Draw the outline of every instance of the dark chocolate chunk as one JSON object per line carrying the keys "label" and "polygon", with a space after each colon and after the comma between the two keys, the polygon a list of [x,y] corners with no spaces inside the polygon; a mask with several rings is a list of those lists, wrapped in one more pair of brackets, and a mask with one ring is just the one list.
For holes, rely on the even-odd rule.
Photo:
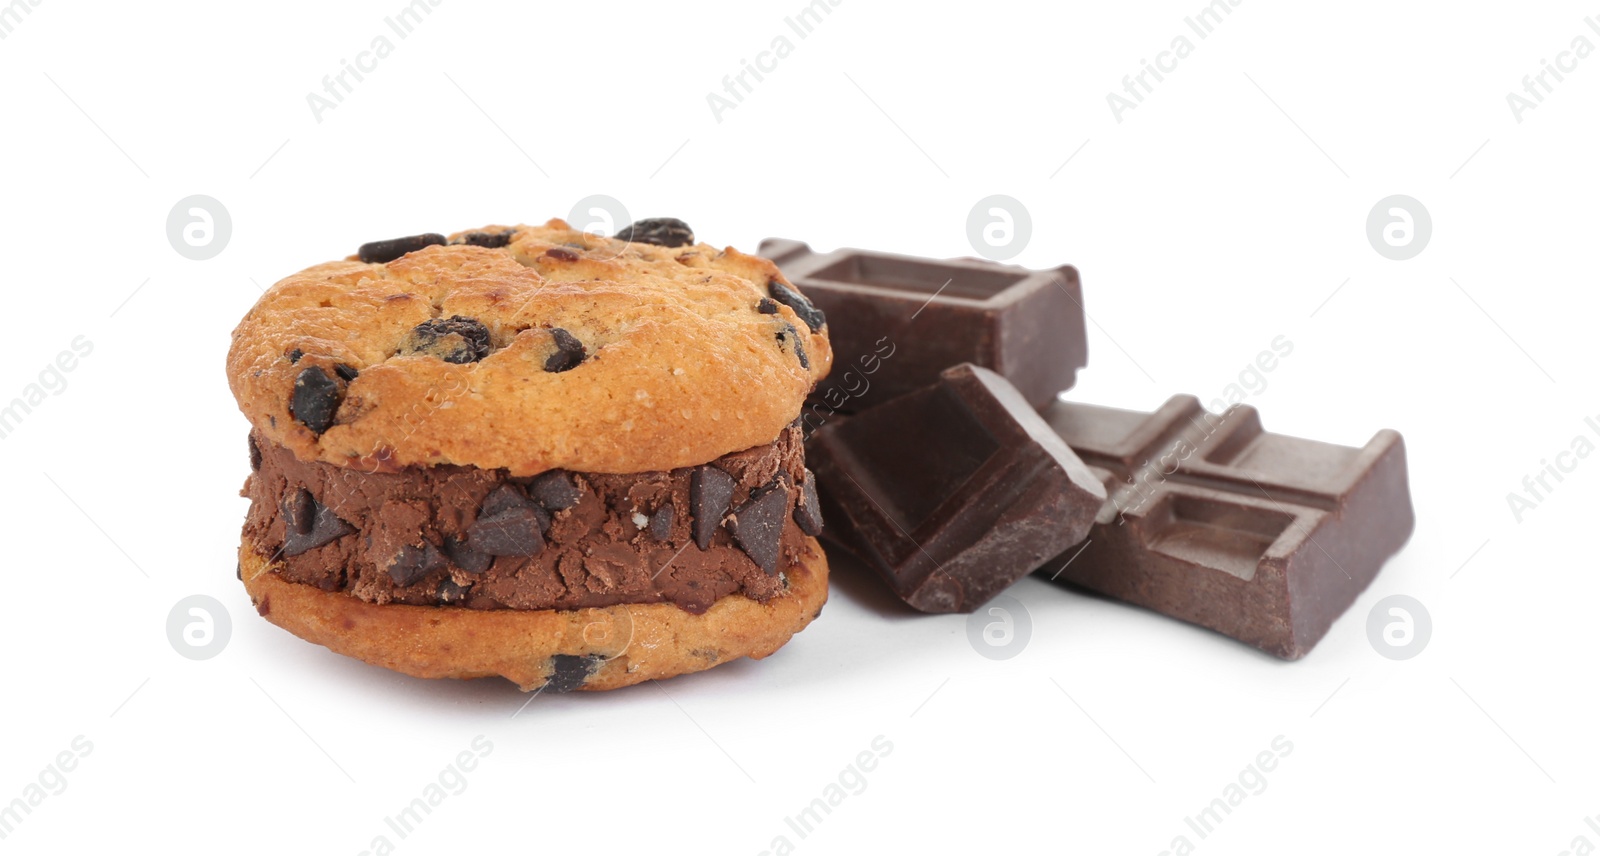
{"label": "dark chocolate chunk", "polygon": [[543,688],[546,692],[565,693],[579,689],[599,668],[605,661],[604,657],[597,655],[587,655],[583,656],[558,654],[551,657],[551,674]]}
{"label": "dark chocolate chunk", "polygon": [[760,300],[757,305],[757,310],[760,314],[764,314],[768,315],[777,314],[779,310],[777,302],[769,298],[760,298]]}
{"label": "dark chocolate chunk", "polygon": [[1037,569],[1054,582],[1078,585],[1225,634],[1286,660],[1307,654],[1409,538],[1414,527],[1403,438],[1391,429],[1378,432],[1363,448],[1347,447],[1266,432],[1254,407],[1236,405],[1220,415],[1208,411],[1193,396],[1176,396],[1151,414],[1059,401],[1044,412],[1045,418],[1111,491],[1081,553],[1074,547]]}
{"label": "dark chocolate chunk", "polygon": [[515,229],[498,232],[490,232],[478,231],[470,232],[458,239],[454,243],[493,249],[508,246],[516,233]]}
{"label": "dark chocolate chunk", "polygon": [[583,362],[587,355],[586,348],[578,339],[565,329],[557,327],[550,330],[558,350],[545,361],[544,370],[551,373],[563,372],[574,368]]}
{"label": "dark chocolate chunk", "polygon": [[854,413],[936,382],[943,369],[968,361],[1004,375],[1036,409],[1048,406],[1058,393],[1071,388],[1088,358],[1080,276],[1071,266],[1038,271],[980,260],[937,260],[851,249],[822,254],[797,241],[770,239],[761,244],[760,254],[776,262],[789,280],[804,289],[805,295],[831,318],[828,334],[836,359],[830,376],[812,394],[813,407],[826,404],[826,413]]}
{"label": "dark chocolate chunk", "polygon": [[551,512],[563,510],[576,505],[582,496],[582,491],[568,472],[556,470],[542,474],[534,479],[528,486],[529,495],[547,510]]}
{"label": "dark chocolate chunk", "polygon": [[345,363],[337,363],[334,368],[337,376],[347,382],[354,381],[359,374],[357,369]]}
{"label": "dark chocolate chunk", "polygon": [[781,550],[781,539],[789,495],[780,479],[753,492],[747,501],[735,511],[731,526],[735,541],[746,554],[769,576],[776,573]]}
{"label": "dark chocolate chunk", "polygon": [[460,585],[450,578],[446,577],[440,581],[436,591],[436,597],[439,602],[447,604],[457,603],[465,599],[469,587]]}
{"label": "dark chocolate chunk", "polygon": [[467,538],[460,538],[448,535],[444,540],[442,550],[451,563],[464,572],[475,574],[483,573],[491,566],[494,557],[485,552],[475,549]]}
{"label": "dark chocolate chunk", "polygon": [[581,256],[572,250],[564,247],[553,247],[546,250],[543,255],[552,259],[567,262],[577,261]]}
{"label": "dark chocolate chunk", "polygon": [[283,499],[283,515],[285,526],[284,556],[292,557],[325,545],[357,531],[354,527],[338,517],[329,508],[317,502],[308,490],[299,487]]}
{"label": "dark chocolate chunk", "polygon": [[800,486],[800,494],[793,512],[793,518],[803,533],[813,537],[819,535],[823,527],[823,519],[814,474],[807,468]]}
{"label": "dark chocolate chunk", "polygon": [[391,562],[387,570],[390,577],[397,586],[408,586],[417,583],[430,573],[443,568],[447,565],[446,557],[429,542],[423,541],[421,546],[405,545]]}
{"label": "dark chocolate chunk", "polygon": [[716,530],[728,512],[736,482],[729,474],[709,464],[695,468],[691,476],[690,497],[693,535],[697,545],[702,550],[708,549]]}
{"label": "dark chocolate chunk", "polygon": [[829,502],[829,525],[823,536],[858,553],[909,605],[926,612],[971,612],[1047,560],[1083,540],[1106,499],[1104,486],[1011,384],[992,371],[966,364],[945,370],[937,384],[851,416],[836,416],[815,432],[808,454],[822,494]]}
{"label": "dark chocolate chunk", "polygon": [[251,432],[247,437],[249,460],[252,471],[258,471],[262,463],[262,452],[253,434]]}
{"label": "dark chocolate chunk", "polygon": [[290,402],[290,413],[299,421],[316,434],[320,435],[333,424],[335,414],[342,400],[342,394],[339,384],[320,367],[310,366],[300,372],[295,381]]}
{"label": "dark chocolate chunk", "polygon": [[481,504],[478,513],[478,517],[488,517],[496,515],[507,510],[532,506],[530,501],[516,486],[509,484],[502,484],[487,495]]}
{"label": "dark chocolate chunk", "polygon": [[408,254],[430,246],[447,244],[446,237],[435,232],[417,235],[366,243],[359,248],[358,257],[364,263],[386,263],[394,261]]}
{"label": "dark chocolate chunk", "polygon": [[810,364],[798,331],[792,324],[785,322],[775,337],[780,345],[786,345],[793,350],[799,362],[803,368],[810,369]]}
{"label": "dark chocolate chunk", "polygon": [[659,541],[665,541],[669,540],[675,517],[675,508],[670,502],[660,507],[650,516],[648,524],[648,531],[651,537]]}
{"label": "dark chocolate chunk", "polygon": [[532,507],[509,508],[489,517],[479,517],[468,531],[468,541],[473,549],[495,556],[534,556],[542,552],[544,545],[539,521]]}
{"label": "dark chocolate chunk", "polygon": [[768,292],[775,301],[791,308],[808,326],[812,332],[817,332],[827,323],[825,313],[817,308],[806,296],[773,278],[768,284]]}
{"label": "dark chocolate chunk", "polygon": [[637,221],[623,228],[614,236],[620,240],[652,244],[671,248],[693,244],[695,239],[691,228],[684,221],[673,218],[652,218]]}
{"label": "dark chocolate chunk", "polygon": [[286,356],[292,364],[295,364],[303,357],[304,353],[302,349],[296,347],[287,353]]}
{"label": "dark chocolate chunk", "polygon": [[452,364],[464,364],[481,360],[491,352],[490,332],[479,320],[458,315],[447,318],[437,318],[426,321],[414,328],[402,343],[399,350],[400,354],[423,354],[437,357]]}
{"label": "dark chocolate chunk", "polygon": [[[510,512],[524,512],[532,514],[536,522],[538,534],[542,536],[549,528],[551,521],[549,514],[544,508],[530,500],[519,488],[511,484],[502,484],[489,494],[480,506],[477,517],[479,521],[491,518],[498,518]],[[530,553],[495,553],[495,555],[536,555],[542,547],[542,538],[539,545]],[[564,498],[564,494],[557,486],[546,490],[555,498]],[[506,528],[505,520],[495,525],[502,529]],[[487,549],[477,545],[476,540],[473,545],[479,549]]]}

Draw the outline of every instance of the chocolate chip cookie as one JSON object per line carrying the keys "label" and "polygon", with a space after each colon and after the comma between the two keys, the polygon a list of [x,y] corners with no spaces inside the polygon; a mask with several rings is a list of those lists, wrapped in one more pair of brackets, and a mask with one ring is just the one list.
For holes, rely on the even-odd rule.
{"label": "chocolate chip cookie", "polygon": [[[826,598],[827,565],[814,537],[822,525],[797,418],[806,396],[832,365],[825,318],[765,259],[698,243],[682,220],[637,221],[610,239],[574,230],[561,221],[372,241],[350,259],[315,266],[273,285],[236,328],[228,358],[229,383],[251,427],[240,574],[263,616],[310,641],[409,674],[432,677],[502,674],[526,689],[603,689],[700,669],[743,656],[764,657],[813,620]],[[627,617],[635,643],[594,635]]]}

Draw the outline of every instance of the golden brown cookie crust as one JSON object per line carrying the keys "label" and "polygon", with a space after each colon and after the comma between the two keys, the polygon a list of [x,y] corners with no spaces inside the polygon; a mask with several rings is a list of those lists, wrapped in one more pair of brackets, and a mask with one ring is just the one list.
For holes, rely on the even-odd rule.
{"label": "golden brown cookie crust", "polygon": [[[343,260],[315,266],[274,284],[235,329],[227,363],[230,385],[244,414],[262,435],[293,450],[298,458],[375,471],[413,465],[460,464],[530,475],[556,468],[590,472],[633,473],[694,465],[773,440],[798,414],[807,393],[832,365],[826,327],[814,332],[787,305],[758,311],[771,279],[788,282],[769,260],[703,244],[671,248],[593,236],[553,219],[541,227],[521,226],[509,247],[431,246],[384,265]],[[494,350],[480,361],[456,365],[434,356],[396,353],[414,327],[428,320],[458,315],[479,320],[489,329]],[[313,366],[336,378],[340,365],[357,373],[353,381],[338,380],[343,396],[332,426],[319,436],[291,415],[289,407],[296,376]],[[557,349],[552,327],[567,330],[588,348],[587,359],[568,371],[545,372],[545,363]],[[796,337],[810,367],[802,367],[795,345]]]}
{"label": "golden brown cookie crust", "polygon": [[240,574],[259,614],[297,636],[353,658],[420,678],[471,678],[502,675],[527,692],[542,687],[551,676],[553,655],[597,656],[605,659],[579,689],[602,690],[698,671],[742,657],[762,659],[776,651],[817,616],[827,598],[828,565],[820,545],[808,537],[809,554],[786,570],[790,591],[763,604],[740,595],[724,596],[702,615],[694,615],[668,603],[567,610],[511,611],[369,603],[343,594],[282,580],[264,557],[246,544],[239,551]]}

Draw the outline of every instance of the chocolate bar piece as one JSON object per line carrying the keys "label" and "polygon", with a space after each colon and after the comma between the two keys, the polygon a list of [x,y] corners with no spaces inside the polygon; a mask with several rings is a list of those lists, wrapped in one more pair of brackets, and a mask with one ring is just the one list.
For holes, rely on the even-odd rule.
{"label": "chocolate bar piece", "polygon": [[987,369],[964,363],[944,371],[933,385],[852,416],[833,418],[814,434],[807,453],[823,496],[827,525],[822,535],[858,554],[910,605],[925,612],[971,612],[1053,555],[1082,540],[1107,497],[1100,482],[1011,384]]}
{"label": "chocolate bar piece", "polygon": [[1298,659],[1310,651],[1412,533],[1414,525],[1403,438],[1391,429],[1378,432],[1363,448],[1353,448],[1265,432],[1255,408],[1237,405],[1220,415],[1205,410],[1193,396],[1176,396],[1151,414],[1059,401],[1043,414],[1055,430],[1104,481],[1109,497],[1080,552],[1075,547],[1038,569],[1040,574],[1058,582],[1076,584],[1222,633],[1285,659]]}
{"label": "chocolate bar piece", "polygon": [[1078,272],[1069,265],[1042,272],[975,259],[937,260],[850,249],[819,255],[797,240],[767,239],[759,249],[826,314],[836,364],[830,376],[816,389],[804,415],[810,430],[835,413],[855,413],[936,382],[942,370],[966,361],[992,370],[1010,381],[1035,408],[1043,408],[1074,384],[1077,371],[1087,364],[1085,320]]}

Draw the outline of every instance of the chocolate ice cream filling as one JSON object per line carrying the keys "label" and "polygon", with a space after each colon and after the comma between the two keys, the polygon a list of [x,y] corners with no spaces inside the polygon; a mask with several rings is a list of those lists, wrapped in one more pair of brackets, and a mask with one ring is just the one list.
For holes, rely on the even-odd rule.
{"label": "chocolate ice cream filling", "polygon": [[367,602],[520,610],[561,609],[669,602],[698,615],[722,597],[738,593],[763,603],[788,587],[784,571],[813,550],[807,537],[820,529],[813,478],[805,466],[800,428],[793,424],[772,443],[724,456],[706,465],[661,472],[606,474],[553,471],[532,477],[511,477],[504,471],[458,466],[411,467],[389,473],[369,473],[325,463],[299,461],[291,451],[250,435],[252,471],[241,494],[252,500],[244,530],[246,542],[273,561],[283,579],[349,594]]}

